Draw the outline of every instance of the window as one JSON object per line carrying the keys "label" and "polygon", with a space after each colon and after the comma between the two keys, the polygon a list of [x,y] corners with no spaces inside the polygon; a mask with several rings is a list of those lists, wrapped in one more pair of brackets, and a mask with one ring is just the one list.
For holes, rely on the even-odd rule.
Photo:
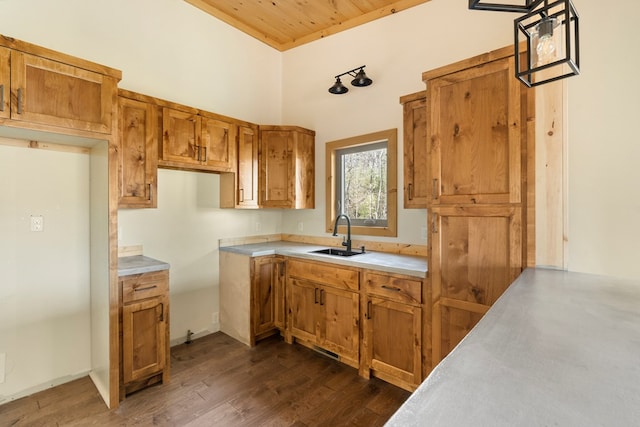
{"label": "window", "polygon": [[[336,216],[345,213],[351,218],[352,234],[383,236],[397,236],[396,225],[397,193],[396,182],[397,160],[397,129],[392,129],[331,142],[326,144],[327,180],[327,190],[326,217],[327,231],[332,232]],[[340,225],[340,232],[344,234],[346,226]]]}

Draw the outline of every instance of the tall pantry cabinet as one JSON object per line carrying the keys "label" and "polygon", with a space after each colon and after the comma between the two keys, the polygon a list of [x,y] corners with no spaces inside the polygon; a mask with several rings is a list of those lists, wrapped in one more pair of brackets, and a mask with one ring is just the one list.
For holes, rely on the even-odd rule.
{"label": "tall pantry cabinet", "polygon": [[530,198],[526,170],[533,156],[532,116],[533,91],[523,86],[514,76],[514,62],[512,48],[506,48],[422,74],[427,88],[427,161],[429,248],[429,271],[433,292],[433,354],[435,365],[454,348],[525,267],[527,244],[527,203]]}

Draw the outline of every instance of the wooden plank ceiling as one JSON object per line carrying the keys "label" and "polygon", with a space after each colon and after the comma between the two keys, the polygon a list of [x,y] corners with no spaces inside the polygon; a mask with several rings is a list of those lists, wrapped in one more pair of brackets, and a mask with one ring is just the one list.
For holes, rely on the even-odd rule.
{"label": "wooden plank ceiling", "polygon": [[184,0],[189,3],[280,51],[284,51],[336,33],[406,9],[430,1],[428,0]]}

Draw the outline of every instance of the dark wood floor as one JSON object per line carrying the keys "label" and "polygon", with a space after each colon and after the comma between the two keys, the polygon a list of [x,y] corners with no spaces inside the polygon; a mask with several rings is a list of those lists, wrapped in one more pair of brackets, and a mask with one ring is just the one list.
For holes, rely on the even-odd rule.
{"label": "dark wood floor", "polygon": [[171,358],[172,377],[169,384],[151,387],[129,396],[116,410],[108,410],[88,377],[65,384],[0,406],[0,426],[281,426],[381,426],[409,396],[408,392],[374,378],[367,380],[359,377],[356,370],[299,345],[288,345],[279,337],[268,338],[250,349],[220,332],[194,341],[189,345],[172,347]]}

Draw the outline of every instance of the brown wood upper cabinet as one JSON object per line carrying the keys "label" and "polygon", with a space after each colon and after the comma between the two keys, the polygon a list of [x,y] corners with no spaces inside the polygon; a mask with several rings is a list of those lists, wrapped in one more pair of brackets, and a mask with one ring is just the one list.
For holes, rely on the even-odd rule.
{"label": "brown wood upper cabinet", "polygon": [[178,110],[174,108],[164,107],[162,111],[162,137],[159,163],[161,166],[217,172],[230,172],[234,170],[237,125],[220,117],[203,113],[193,109]]}
{"label": "brown wood upper cabinet", "polygon": [[157,208],[157,164],[158,160],[157,107],[150,103],[119,96],[119,116],[118,149],[119,161],[118,167],[119,203],[119,208]]}
{"label": "brown wood upper cabinet", "polygon": [[404,96],[400,98],[400,102],[403,106],[403,131],[404,159],[404,208],[426,208],[429,195],[428,186],[428,179],[426,175],[427,157],[426,122],[427,109],[426,98],[426,90],[417,93]]}
{"label": "brown wood upper cabinet", "polygon": [[260,173],[259,177],[260,199],[260,207],[274,208],[314,209],[315,202],[315,131],[293,126],[260,126],[259,155]]}
{"label": "brown wood upper cabinet", "polygon": [[522,202],[521,91],[521,84],[515,77],[513,58],[504,58],[489,62],[481,67],[473,67],[449,74],[442,78],[434,78],[427,81],[427,101],[429,113],[427,138],[429,142],[428,165],[430,181],[428,187],[430,205],[453,204],[479,204],[518,203]]}
{"label": "brown wood upper cabinet", "polygon": [[257,125],[244,124],[238,126],[238,132],[236,152],[236,173],[223,173],[220,177],[220,207],[225,208],[247,208],[254,209],[259,207],[258,192],[258,135],[259,133]]}
{"label": "brown wood upper cabinet", "polygon": [[112,120],[117,82],[116,78],[86,69],[38,56],[7,48],[0,47],[0,117],[22,122],[59,127],[104,134],[110,134],[112,130]]}

